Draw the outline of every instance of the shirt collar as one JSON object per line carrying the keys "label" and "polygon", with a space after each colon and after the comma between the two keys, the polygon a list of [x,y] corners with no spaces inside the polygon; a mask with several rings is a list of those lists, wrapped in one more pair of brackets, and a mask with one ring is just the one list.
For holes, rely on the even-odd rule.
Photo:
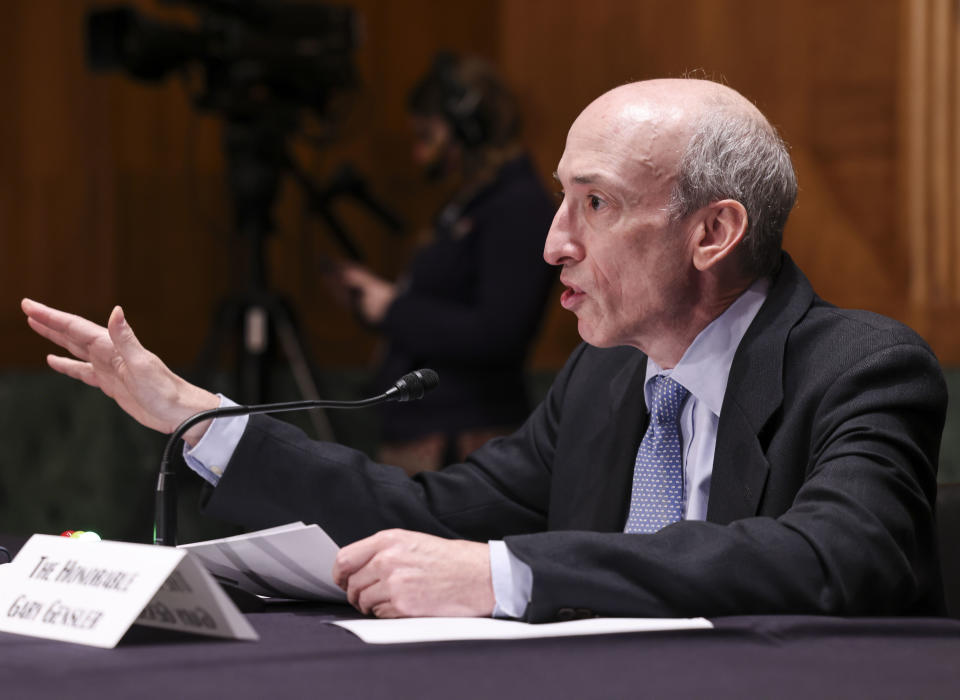
{"label": "shirt collar", "polygon": [[714,414],[719,417],[731,365],[737,349],[746,331],[766,299],[771,280],[764,277],[757,280],[720,315],[699,333],[672,370],[664,370],[648,357],[645,381],[645,399],[649,405],[651,397],[647,395],[646,385],[650,378],[658,374],[668,375],[682,385]]}

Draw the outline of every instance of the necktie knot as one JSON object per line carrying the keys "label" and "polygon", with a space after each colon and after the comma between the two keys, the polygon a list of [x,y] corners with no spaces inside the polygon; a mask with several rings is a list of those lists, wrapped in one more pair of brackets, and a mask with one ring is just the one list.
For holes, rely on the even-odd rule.
{"label": "necktie knot", "polygon": [[657,375],[650,379],[652,390],[651,420],[658,425],[672,425],[677,423],[680,412],[690,392],[682,385],[671,378],[664,375]]}

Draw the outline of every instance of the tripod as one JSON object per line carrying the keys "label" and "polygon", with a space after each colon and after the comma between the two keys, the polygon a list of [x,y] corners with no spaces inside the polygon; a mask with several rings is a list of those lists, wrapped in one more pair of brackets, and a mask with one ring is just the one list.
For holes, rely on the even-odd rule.
{"label": "tripod", "polygon": [[[290,160],[286,153],[286,128],[282,122],[234,118],[225,122],[224,143],[228,167],[228,186],[232,202],[236,230],[246,256],[247,283],[244,291],[231,295],[220,303],[198,359],[198,372],[205,374],[211,372],[229,339],[237,340],[237,383],[239,400],[247,404],[262,403],[268,391],[270,364],[278,349],[291,370],[298,391],[302,399],[320,399],[316,381],[292,305],[282,297],[269,289],[267,276],[266,239],[273,229],[272,210],[276,198],[281,172]],[[317,438],[324,440],[334,440],[333,431],[325,414],[320,409],[309,413]]]}

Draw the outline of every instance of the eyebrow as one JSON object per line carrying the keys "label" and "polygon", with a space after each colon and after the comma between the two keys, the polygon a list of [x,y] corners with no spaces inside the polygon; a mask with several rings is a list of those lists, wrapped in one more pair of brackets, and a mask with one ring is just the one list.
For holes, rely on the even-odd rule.
{"label": "eyebrow", "polygon": [[[603,179],[601,176],[594,174],[587,174],[585,175],[577,175],[573,177],[573,182],[576,184],[592,184]],[[560,183],[560,179],[556,170],[553,173],[553,178]]]}

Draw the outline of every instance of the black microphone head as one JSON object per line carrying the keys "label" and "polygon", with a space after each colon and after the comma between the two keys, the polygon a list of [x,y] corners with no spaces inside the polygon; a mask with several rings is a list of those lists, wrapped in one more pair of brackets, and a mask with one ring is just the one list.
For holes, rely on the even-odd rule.
{"label": "black microphone head", "polygon": [[439,377],[435,370],[424,368],[406,374],[397,381],[391,391],[387,392],[393,400],[402,401],[416,400],[422,398],[426,392],[435,388],[439,383]]}

